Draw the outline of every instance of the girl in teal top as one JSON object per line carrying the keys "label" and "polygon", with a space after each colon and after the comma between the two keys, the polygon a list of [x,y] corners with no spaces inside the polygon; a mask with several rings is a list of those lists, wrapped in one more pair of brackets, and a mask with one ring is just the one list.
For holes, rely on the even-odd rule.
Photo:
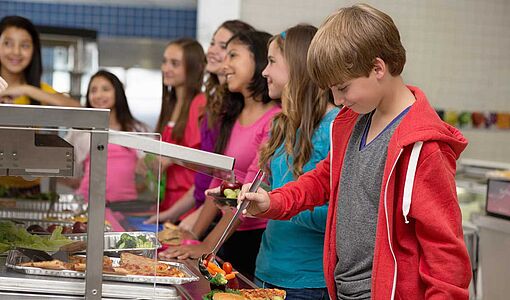
{"label": "girl in teal top", "polygon": [[[271,188],[274,189],[294,180],[303,173],[315,168],[316,164],[327,156],[330,148],[330,125],[340,110],[328,102],[328,94],[321,91],[316,84],[311,81],[306,70],[306,57],[308,47],[317,29],[309,25],[298,25],[272,38],[269,45],[268,56],[268,65],[262,74],[267,78],[270,98],[282,98],[282,111],[274,120],[269,141],[261,151],[259,164],[269,172]],[[256,261],[255,282],[262,287],[274,287],[286,290],[288,299],[328,299],[323,272],[323,245],[327,211],[327,205],[299,214],[287,221],[270,220],[263,235],[260,250]]]}

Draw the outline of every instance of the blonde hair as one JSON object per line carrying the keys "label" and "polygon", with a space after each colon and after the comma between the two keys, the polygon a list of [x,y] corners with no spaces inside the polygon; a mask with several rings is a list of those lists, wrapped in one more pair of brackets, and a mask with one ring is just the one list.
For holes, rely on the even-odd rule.
{"label": "blonde hair", "polygon": [[259,163],[270,174],[269,162],[276,153],[277,149],[283,144],[286,153],[293,158],[293,165],[288,167],[296,178],[303,174],[303,167],[310,159],[313,151],[312,136],[327,110],[328,100],[328,94],[317,86],[310,78],[307,72],[305,62],[308,48],[317,28],[310,25],[298,25],[288,29],[285,33],[273,37],[272,39],[281,51],[289,67],[289,81],[285,87],[282,95],[285,111],[276,116],[273,121],[269,140],[261,149]]}
{"label": "blonde hair", "polygon": [[390,16],[366,4],[358,4],[353,6],[340,9],[328,17],[320,27],[310,46],[307,59],[308,69],[312,79],[318,83],[321,88],[328,88],[334,85],[343,83],[349,80],[360,77],[367,77],[374,66],[375,59],[380,58],[385,62],[391,75],[396,76],[401,75],[406,59],[405,50],[401,43],[399,31]]}

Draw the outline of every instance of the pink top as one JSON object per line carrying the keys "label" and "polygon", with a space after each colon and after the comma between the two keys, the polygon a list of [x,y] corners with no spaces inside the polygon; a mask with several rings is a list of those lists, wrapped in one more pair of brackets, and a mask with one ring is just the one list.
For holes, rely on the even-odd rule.
{"label": "pink top", "polygon": [[[193,99],[190,107],[188,119],[182,140],[178,142],[171,137],[173,129],[173,124],[168,124],[164,129],[162,136],[162,140],[166,142],[192,148],[198,149],[200,146],[200,137],[199,120],[204,111],[204,108],[206,104],[206,99],[204,94],[200,93]],[[176,164],[171,164],[166,171],[166,181],[165,198],[160,204],[160,210],[167,210],[185,194],[193,184],[195,172],[192,170]]]}
{"label": "pink top", "polygon": [[[273,117],[282,110],[276,105],[270,109],[254,123],[246,126],[241,125],[237,119],[234,125],[230,137],[223,155],[235,158],[234,172],[237,180],[244,183],[252,181],[256,174],[259,168],[258,163],[258,151],[262,143],[267,140]],[[252,218],[245,218],[241,217],[242,222],[238,229],[239,231],[265,228],[267,221],[266,219]],[[210,186],[215,187],[219,186],[222,182],[218,179],[213,179]]]}
{"label": "pink top", "polygon": [[[136,150],[113,144],[108,144],[106,179],[106,202],[113,202],[137,199],[137,194],[135,180],[135,169],[138,158]],[[78,188],[77,193],[82,195],[88,202],[89,190],[90,158],[88,155],[84,162],[84,175]]]}

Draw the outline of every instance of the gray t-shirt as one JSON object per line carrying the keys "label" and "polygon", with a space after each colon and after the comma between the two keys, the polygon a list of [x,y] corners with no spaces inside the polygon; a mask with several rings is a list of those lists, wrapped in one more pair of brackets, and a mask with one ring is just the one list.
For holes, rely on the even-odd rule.
{"label": "gray t-shirt", "polygon": [[335,278],[338,299],[358,300],[363,299],[370,299],[372,266],[382,179],[387,155],[388,143],[394,131],[406,110],[391,123],[374,139],[368,145],[362,145],[363,136],[367,133],[370,125],[371,113],[359,117],[350,138],[344,159],[340,181],[337,212],[336,247],[338,262],[335,269]]}

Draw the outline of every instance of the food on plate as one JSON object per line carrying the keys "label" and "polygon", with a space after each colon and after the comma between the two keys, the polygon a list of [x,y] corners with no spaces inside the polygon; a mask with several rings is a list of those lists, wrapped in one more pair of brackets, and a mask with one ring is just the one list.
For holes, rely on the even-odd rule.
{"label": "food on plate", "polygon": [[87,231],[87,224],[83,222],[79,221],[77,221],[73,224],[72,229],[72,233],[86,233]]}
{"label": "food on plate", "polygon": [[243,289],[239,290],[246,300],[281,300],[285,299],[286,295],[286,291],[279,289],[274,289],[261,288],[257,289]]}
{"label": "food on plate", "polygon": [[154,247],[154,245],[152,241],[148,240],[146,236],[145,235],[141,235],[135,236],[125,233],[123,233],[120,238],[117,242],[115,246],[118,249],[133,249],[150,248]]}
{"label": "food on plate", "polygon": [[159,262],[153,259],[129,253],[123,252],[121,255],[120,267],[126,269],[130,274],[134,275],[153,276],[156,271],[156,276],[181,277],[187,277],[187,275],[177,268],[170,265],[170,264]]}
{"label": "food on plate", "polygon": [[224,262],[222,267],[220,267],[216,264],[210,261],[204,260],[204,265],[206,266],[207,270],[211,276],[210,283],[212,290],[217,289],[223,290],[227,288],[234,289],[239,287],[239,286],[236,276],[237,272],[233,271],[232,265],[228,262]]}
{"label": "food on plate", "polygon": [[181,244],[182,240],[182,232],[179,228],[179,227],[168,222],[163,223],[163,229],[157,233],[158,239],[162,244],[174,245],[176,246]]}
{"label": "food on plate", "polygon": [[233,182],[231,181],[223,181],[220,186],[220,193],[227,198],[232,199],[237,199],[237,197],[240,192],[242,187],[242,183],[238,181]]}
{"label": "food on plate", "polygon": [[[104,256],[103,259],[103,272],[108,274],[123,275],[129,275],[152,276],[156,275],[158,276],[175,277],[184,278],[188,276],[185,273],[179,269],[169,264],[157,262],[153,259],[128,253],[122,253],[119,265],[114,265],[111,258]],[[59,260],[20,263],[19,266],[29,267],[33,267],[45,269],[62,270],[69,270],[83,272],[86,270],[86,256],[70,256],[69,262],[63,262]]]}
{"label": "food on plate", "polygon": [[32,233],[48,233],[48,231],[41,226],[36,224],[27,227],[27,232]]}
{"label": "food on plate", "polygon": [[257,289],[242,289],[238,290],[234,289],[227,289],[224,291],[214,290],[207,294],[203,296],[203,300],[284,300],[286,296],[286,291],[279,289],[271,289],[259,288]]}
{"label": "food on plate", "polygon": [[62,227],[58,226],[55,228],[51,235],[42,236],[29,233],[26,229],[16,226],[12,221],[0,221],[0,253],[13,249],[16,247],[20,247],[45,251],[57,251],[61,246],[72,243],[73,241],[62,235]]}

